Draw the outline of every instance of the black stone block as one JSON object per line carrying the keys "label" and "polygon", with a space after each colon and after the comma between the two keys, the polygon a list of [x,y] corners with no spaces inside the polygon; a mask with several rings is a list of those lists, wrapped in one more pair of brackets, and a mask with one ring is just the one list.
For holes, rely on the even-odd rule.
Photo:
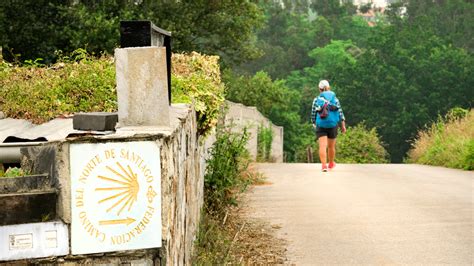
{"label": "black stone block", "polygon": [[73,120],[73,128],[78,130],[95,131],[111,131],[115,130],[115,127],[118,121],[118,113],[95,112],[93,113],[83,113],[75,114]]}

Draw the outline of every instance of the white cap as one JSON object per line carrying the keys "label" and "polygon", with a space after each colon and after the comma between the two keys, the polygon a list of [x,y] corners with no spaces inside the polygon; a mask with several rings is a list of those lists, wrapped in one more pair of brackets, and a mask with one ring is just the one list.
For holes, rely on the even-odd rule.
{"label": "white cap", "polygon": [[326,87],[329,87],[329,82],[326,80],[321,80],[319,83],[319,88],[322,89]]}

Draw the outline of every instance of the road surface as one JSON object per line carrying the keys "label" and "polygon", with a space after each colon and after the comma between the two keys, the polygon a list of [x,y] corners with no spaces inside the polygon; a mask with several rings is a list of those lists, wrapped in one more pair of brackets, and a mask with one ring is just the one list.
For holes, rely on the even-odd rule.
{"label": "road surface", "polygon": [[432,265],[436,264],[473,265],[474,243],[473,218],[473,194],[474,172],[416,165],[337,165],[336,169],[327,173],[321,173],[319,164],[257,164],[257,170],[265,174],[269,184],[255,187],[249,194],[249,216],[265,220],[275,227],[281,227],[276,235],[288,241],[288,257],[291,263],[298,265],[347,264],[358,265],[417,264]]}

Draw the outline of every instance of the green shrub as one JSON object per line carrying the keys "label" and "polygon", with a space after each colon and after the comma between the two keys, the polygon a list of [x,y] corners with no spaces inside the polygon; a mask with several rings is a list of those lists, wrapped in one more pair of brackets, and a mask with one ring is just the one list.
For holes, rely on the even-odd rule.
{"label": "green shrub", "polygon": [[[383,146],[375,128],[367,129],[365,125],[362,123],[352,127],[348,127],[346,133],[344,134],[339,133],[336,142],[336,162],[345,163],[388,163],[388,154]],[[318,154],[319,146],[317,142],[316,144],[313,156],[314,160],[319,162],[319,152]]]}
{"label": "green shrub", "polygon": [[474,170],[474,109],[469,111],[461,108],[454,108],[447,114],[445,118],[440,118],[428,128],[419,132],[417,138],[414,142],[411,149],[408,154],[407,162],[431,165],[470,170]]}
{"label": "green shrub", "polygon": [[388,154],[383,145],[379,137],[375,128],[369,129],[362,123],[348,128],[346,134],[340,134],[337,139],[337,153],[336,157],[339,162],[344,163],[388,163]]}
{"label": "green shrub", "polygon": [[273,133],[271,125],[270,124],[267,128],[262,124],[261,124],[258,129],[257,140],[257,158],[256,158],[258,162],[267,162],[271,161],[270,154],[271,156],[271,152],[273,137]]}
{"label": "green shrub", "polygon": [[205,189],[205,203],[208,211],[220,213],[227,205],[235,203],[235,190],[239,190],[247,184],[241,176],[242,172],[247,169],[249,162],[249,155],[246,147],[249,137],[247,130],[245,130],[241,133],[235,133],[231,132],[230,128],[223,128],[219,127],[217,130],[216,140],[210,150],[210,157],[207,162],[204,187]]}
{"label": "green shrub", "polygon": [[238,203],[237,198],[240,193],[245,191],[248,185],[264,182],[262,174],[249,167],[250,157],[246,147],[249,135],[246,129],[238,133],[233,132],[230,127],[217,127],[217,138],[210,151],[210,156],[207,162],[204,189],[204,205],[195,246],[195,250],[193,256],[193,264],[200,265],[225,265],[229,264],[234,265],[240,264],[239,259],[232,255],[233,251],[237,245],[235,238],[238,228],[236,228],[235,211],[231,209]]}
{"label": "green shrub", "polygon": [[173,54],[172,71],[173,75],[172,80],[172,95],[173,102],[177,102],[192,103],[198,114],[198,132],[203,135],[209,133],[217,124],[221,108],[225,100],[224,95],[224,87],[221,81],[219,63],[218,64],[219,56],[210,56],[202,55],[194,52],[189,54]]}

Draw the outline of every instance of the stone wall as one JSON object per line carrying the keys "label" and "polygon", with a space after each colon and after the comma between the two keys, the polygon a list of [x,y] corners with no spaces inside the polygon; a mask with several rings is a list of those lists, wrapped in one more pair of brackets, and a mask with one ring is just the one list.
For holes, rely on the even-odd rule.
{"label": "stone wall", "polygon": [[228,110],[225,119],[225,124],[235,124],[235,131],[241,131],[245,127],[247,127],[250,134],[250,138],[247,147],[253,159],[256,160],[257,156],[257,143],[258,129],[260,125],[264,125],[266,127],[271,126],[273,133],[273,139],[271,153],[272,162],[283,162],[283,127],[274,125],[271,121],[259,112],[256,107],[249,107],[242,104],[226,101]]}
{"label": "stone wall", "polygon": [[[57,213],[56,220],[60,220],[69,226],[71,225],[71,185],[69,153],[70,145],[80,143],[97,143],[139,141],[155,141],[160,148],[161,170],[161,193],[162,247],[153,249],[137,250],[81,255],[71,255],[38,259],[34,259],[4,263],[6,265],[25,265],[29,263],[70,265],[85,264],[120,265],[191,265],[193,245],[196,238],[203,201],[203,192],[206,149],[213,143],[198,139],[197,135],[196,112],[187,105],[173,105],[170,109],[171,130],[155,132],[145,131],[141,132],[135,131],[120,132],[107,136],[96,136],[74,137],[61,142],[44,144],[44,146],[22,149],[24,157],[22,164],[34,172],[38,171],[47,172],[58,190]],[[54,164],[49,160],[43,160],[45,152],[54,158]]]}
{"label": "stone wall", "polygon": [[203,192],[205,163],[203,165],[205,145],[199,145],[200,141],[197,137],[197,131],[196,116],[195,112],[188,109],[187,111],[182,113],[180,117],[181,123],[170,137],[159,140],[162,148],[161,160],[162,164],[162,235],[164,243],[163,257],[167,265],[187,265],[191,264],[191,259],[193,246],[199,225],[201,208],[203,204]]}

